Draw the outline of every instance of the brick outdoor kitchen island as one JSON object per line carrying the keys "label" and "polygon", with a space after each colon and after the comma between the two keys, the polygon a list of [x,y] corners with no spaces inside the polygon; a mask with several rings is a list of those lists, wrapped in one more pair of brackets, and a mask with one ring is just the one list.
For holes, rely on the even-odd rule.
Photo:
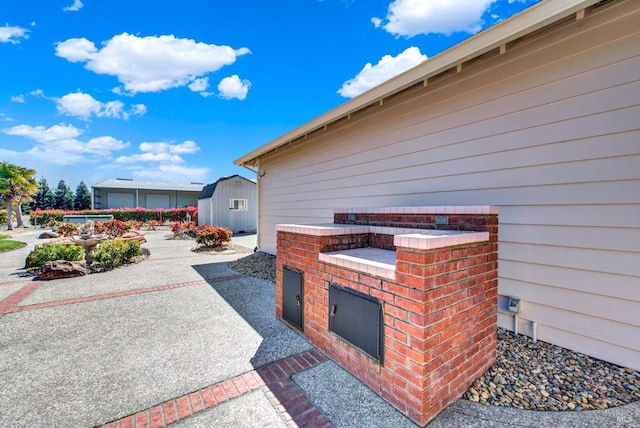
{"label": "brick outdoor kitchen island", "polygon": [[336,210],[333,224],[311,225],[277,225],[276,315],[297,330],[327,355],[419,425],[424,426],[442,410],[462,395],[471,384],[496,361],[498,208],[487,206],[414,207]]}

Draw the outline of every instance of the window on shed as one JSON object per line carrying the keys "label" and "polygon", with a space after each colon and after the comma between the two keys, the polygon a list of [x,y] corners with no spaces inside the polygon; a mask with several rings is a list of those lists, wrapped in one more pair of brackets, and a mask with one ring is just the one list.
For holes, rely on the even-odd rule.
{"label": "window on shed", "polygon": [[248,200],[246,199],[237,199],[231,198],[230,201],[230,210],[235,211],[247,211],[248,209],[247,204]]}

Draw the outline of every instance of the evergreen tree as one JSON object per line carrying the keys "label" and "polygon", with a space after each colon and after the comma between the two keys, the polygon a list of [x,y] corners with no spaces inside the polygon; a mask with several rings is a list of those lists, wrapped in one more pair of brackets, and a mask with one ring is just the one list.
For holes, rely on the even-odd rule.
{"label": "evergreen tree", "polygon": [[91,208],[91,194],[88,188],[82,180],[77,187],[75,192],[74,209],[77,210],[83,210]]}
{"label": "evergreen tree", "polygon": [[45,210],[54,208],[55,202],[54,195],[45,178],[41,178],[39,182],[39,188],[38,192],[34,195],[33,199],[32,208],[34,209]]}
{"label": "evergreen tree", "polygon": [[57,209],[68,210],[72,210],[74,202],[74,197],[73,193],[67,185],[64,180],[60,180],[54,192],[54,201],[55,199],[54,207]]}

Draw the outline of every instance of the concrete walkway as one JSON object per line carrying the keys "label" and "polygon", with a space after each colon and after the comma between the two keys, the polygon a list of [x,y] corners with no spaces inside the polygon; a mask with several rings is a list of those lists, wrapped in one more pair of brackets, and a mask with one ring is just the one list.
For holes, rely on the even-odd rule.
{"label": "concrete walkway", "polygon": [[[168,240],[166,230],[146,233],[151,257],[142,263],[91,276],[55,281],[35,281],[23,275],[21,269],[41,230],[14,234],[14,238],[30,244],[23,249],[0,254],[0,426],[23,427],[77,426],[140,427],[150,426],[227,427],[335,426],[340,427],[411,427],[415,425],[274,317],[274,284],[239,274],[226,265],[243,254],[209,255],[191,252],[193,241]],[[490,408],[460,399],[437,417],[429,427],[510,427],[515,426],[640,427],[640,403],[600,412],[551,413]],[[235,243],[252,248],[251,236]]]}

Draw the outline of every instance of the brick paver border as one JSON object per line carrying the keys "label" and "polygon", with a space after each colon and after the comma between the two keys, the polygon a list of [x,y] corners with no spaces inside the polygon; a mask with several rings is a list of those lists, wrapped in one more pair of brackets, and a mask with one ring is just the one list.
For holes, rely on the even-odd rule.
{"label": "brick paver border", "polygon": [[43,282],[41,281],[30,281],[23,287],[16,291],[0,302],[0,318],[7,313],[13,312],[19,303],[38,289]]}
{"label": "brick paver border", "polygon": [[182,288],[214,282],[222,282],[237,279],[241,279],[247,277],[247,275],[241,274],[227,276],[208,278],[189,282],[165,285],[119,292],[96,295],[37,304],[18,306],[19,303],[34,292],[44,281],[35,281],[15,292],[4,300],[0,302],[0,318],[7,313],[13,313],[41,309],[51,307],[67,305],[114,298],[168,290]]}
{"label": "brick paver border", "polygon": [[33,281],[40,281],[29,277],[21,280],[17,280],[6,282],[0,282],[0,287],[17,285],[21,284],[25,284],[25,285]]}
{"label": "brick paver border", "polygon": [[311,349],[248,372],[174,399],[106,424],[103,428],[157,428],[164,427],[261,388],[265,392],[271,402],[291,427],[320,428],[330,428],[334,425],[318,410],[291,378],[292,375],[314,367],[328,359],[316,349]]}
{"label": "brick paver border", "polygon": [[[144,410],[104,425],[105,428],[154,428],[165,427],[175,422],[189,417],[228,401],[259,389],[264,391],[271,403],[291,427],[324,428],[332,428],[333,424],[318,410],[291,378],[292,375],[314,367],[328,359],[318,349],[312,349],[289,357],[213,385]],[[25,286],[16,291],[0,302],[0,318],[5,314],[128,296],[200,285],[208,283],[228,281],[248,277],[243,274],[206,278],[194,281],[98,295],[20,306],[19,303],[35,292],[45,281],[38,280],[26,281],[14,281],[0,285],[18,284],[24,282]],[[159,261],[165,259],[149,259],[149,261]],[[174,259],[179,257],[166,258]]]}
{"label": "brick paver border", "polygon": [[[14,305],[3,313],[1,304],[5,302],[0,303],[0,317],[6,313],[13,313],[41,309],[51,307],[67,305],[114,298],[168,290],[188,287],[215,282],[222,282],[237,279],[241,279],[247,276],[243,274],[225,276],[174,284],[117,292],[56,301],[20,306]],[[21,300],[28,296],[28,294],[20,299]],[[20,290],[14,294],[20,293]]]}

